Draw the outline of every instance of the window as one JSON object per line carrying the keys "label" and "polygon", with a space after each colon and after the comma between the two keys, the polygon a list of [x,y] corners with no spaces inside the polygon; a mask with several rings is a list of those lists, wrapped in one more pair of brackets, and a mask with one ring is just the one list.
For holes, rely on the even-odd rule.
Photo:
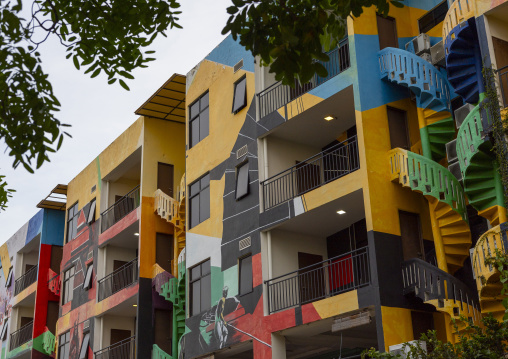
{"label": "window", "polygon": [[6,318],[4,321],[4,322],[0,335],[0,340],[5,341],[7,332],[8,323],[8,319]]}
{"label": "window", "polygon": [[83,284],[83,289],[87,290],[91,288],[91,284],[92,284],[91,280],[93,271],[93,266],[94,265],[90,264],[87,269],[85,280]]}
{"label": "window", "polygon": [[73,267],[68,270],[64,272],[63,291],[62,304],[64,304],[72,300],[73,299],[74,279],[75,268]]}
{"label": "window", "polygon": [[195,266],[190,269],[190,307],[190,316],[195,315],[211,307],[211,287],[210,264],[210,258],[204,262]]}
{"label": "window", "polygon": [[246,294],[252,292],[253,288],[252,262],[252,256],[248,255],[247,257],[244,257],[239,260],[239,294],[241,295]]}
{"label": "window", "polygon": [[93,223],[95,220],[96,205],[96,201],[97,200],[93,199],[90,204],[90,207],[88,215],[87,222],[89,224]]}
{"label": "window", "polygon": [[12,279],[12,265],[11,268],[10,267],[8,275],[6,279],[6,285],[4,286],[9,287],[11,285]]}
{"label": "window", "polygon": [[234,88],[234,95],[232,112],[236,114],[237,113],[247,105],[246,82],[246,76],[245,76],[235,83]]}
{"label": "window", "polygon": [[240,199],[245,196],[249,193],[249,175],[248,177],[249,169],[249,164],[250,163],[246,162],[237,167],[236,190],[236,200]]}
{"label": "window", "polygon": [[199,179],[194,182],[189,186],[190,200],[190,228],[191,228],[197,225],[210,217],[210,175],[206,174]]}
{"label": "window", "polygon": [[88,355],[88,351],[89,343],[90,333],[86,333],[83,339],[80,352],[79,359],[87,359]]}
{"label": "window", "polygon": [[189,147],[191,148],[197,144],[209,134],[209,93],[207,92],[189,106],[190,115],[189,120]]}
{"label": "window", "polygon": [[78,202],[75,203],[75,204],[68,209],[67,224],[67,242],[71,241],[76,236],[77,228],[78,212],[79,214],[78,207]]}
{"label": "window", "polygon": [[61,335],[60,336],[58,346],[58,359],[69,359],[70,349],[70,331],[69,331]]}
{"label": "window", "polygon": [[440,23],[444,20],[448,11],[448,1],[446,0],[441,3],[432,9],[419,19],[418,20],[419,32],[424,34]]}

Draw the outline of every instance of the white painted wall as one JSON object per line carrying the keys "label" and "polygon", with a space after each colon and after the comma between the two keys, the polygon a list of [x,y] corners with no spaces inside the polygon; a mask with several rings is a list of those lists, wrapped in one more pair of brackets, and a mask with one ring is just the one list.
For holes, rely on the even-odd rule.
{"label": "white painted wall", "polygon": [[112,246],[107,246],[105,260],[106,258],[106,262],[105,275],[107,275],[113,272],[113,268],[114,260],[124,261],[128,262],[136,258],[136,249],[130,249]]}
{"label": "white painted wall", "polygon": [[30,307],[18,306],[20,307],[16,307],[12,308],[11,315],[10,326],[9,331],[11,334],[21,328],[21,317],[28,317],[33,318],[34,314],[34,307]]}
{"label": "white painted wall", "polygon": [[135,334],[135,326],[136,322],[135,317],[118,316],[110,315],[105,315],[102,319],[102,345],[100,349],[107,347],[112,344],[110,343],[111,336],[111,329],[130,330],[131,332],[131,336]]}
{"label": "white painted wall", "polygon": [[120,179],[114,182],[109,182],[108,197],[108,204],[105,210],[115,203],[115,195],[123,196],[128,193],[138,185],[140,184],[140,180],[136,180],[124,179],[120,178]]}
{"label": "white painted wall", "polygon": [[321,152],[321,148],[301,144],[273,137],[267,137],[267,158],[263,159],[268,162],[267,176],[265,179],[277,174],[295,165],[297,161],[303,161],[312,156]]}

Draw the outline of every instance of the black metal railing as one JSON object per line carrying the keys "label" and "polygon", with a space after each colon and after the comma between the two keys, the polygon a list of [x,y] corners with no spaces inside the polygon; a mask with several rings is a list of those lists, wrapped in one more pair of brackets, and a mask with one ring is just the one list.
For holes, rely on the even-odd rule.
{"label": "black metal railing", "polygon": [[135,209],[140,206],[140,186],[138,185],[127,194],[116,202],[101,214],[101,232],[103,232],[112,226],[123,218]]}
{"label": "black metal railing", "polygon": [[[444,306],[444,300],[452,301],[457,306],[458,310],[457,316],[461,314],[468,316],[469,309],[465,304],[479,310],[477,295],[464,283],[450,274],[420,259],[414,258],[404,262],[402,265],[403,289],[403,294],[414,294],[425,302],[431,300],[438,300],[441,306]],[[475,318],[478,313],[474,311],[471,313],[476,322],[479,318]]]}
{"label": "black metal railing", "polygon": [[11,351],[19,347],[23,344],[28,342],[32,340],[33,326],[33,321],[31,321],[31,322],[25,325],[18,330],[14,332],[10,335],[10,338],[9,351]]}
{"label": "black metal railing", "polygon": [[138,280],[138,260],[137,258],[125,264],[102,279],[98,280],[98,300],[101,301],[119,291],[137,282]]}
{"label": "black metal railing", "polygon": [[36,265],[31,268],[28,271],[15,281],[15,288],[14,295],[17,295],[32,284],[37,281],[37,275],[38,271],[37,270],[38,266]]}
{"label": "black metal railing", "polygon": [[262,91],[258,95],[259,101],[260,117],[262,118],[275,111],[302,95],[332,78],[336,76],[350,67],[349,43],[347,38],[340,42],[338,48],[326,53],[329,57],[329,62],[317,61],[325,67],[328,73],[327,77],[322,77],[315,75],[311,81],[302,85],[296,79],[294,87],[284,85],[280,82],[275,83]]}
{"label": "black metal railing", "polygon": [[269,314],[322,299],[359,288],[370,284],[370,271],[368,247],[361,248],[281,276],[265,281],[267,292]]}
{"label": "black metal railing", "polygon": [[261,182],[264,210],[269,209],[307,192],[359,169],[360,165],[359,161],[357,137],[353,135],[351,138],[315,155],[312,157],[288,169]]}
{"label": "black metal railing", "polygon": [[100,350],[94,353],[94,359],[133,359],[136,357],[136,353],[135,336],[130,337]]}
{"label": "black metal railing", "polygon": [[505,66],[497,70],[499,78],[499,84],[501,92],[501,97],[502,103],[504,107],[508,107],[508,66]]}

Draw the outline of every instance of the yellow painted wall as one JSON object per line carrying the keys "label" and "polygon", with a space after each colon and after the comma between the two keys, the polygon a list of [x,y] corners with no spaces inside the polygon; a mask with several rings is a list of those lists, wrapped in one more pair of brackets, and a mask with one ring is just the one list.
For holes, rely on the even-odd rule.
{"label": "yellow painted wall", "polygon": [[376,320],[382,320],[383,324],[383,331],[385,346],[385,350],[388,351],[389,346],[398,344],[413,340],[413,331],[411,315],[411,310],[407,309],[381,306],[381,314],[382,318],[376,318]]}

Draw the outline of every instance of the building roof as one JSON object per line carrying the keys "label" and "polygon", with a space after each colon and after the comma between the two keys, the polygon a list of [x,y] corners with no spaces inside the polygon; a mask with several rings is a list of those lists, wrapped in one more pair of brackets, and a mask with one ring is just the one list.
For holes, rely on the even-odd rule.
{"label": "building roof", "polygon": [[68,186],[63,184],[58,184],[50,193],[46,198],[40,201],[37,205],[38,208],[42,208],[60,210],[66,210],[66,202],[67,190]]}

